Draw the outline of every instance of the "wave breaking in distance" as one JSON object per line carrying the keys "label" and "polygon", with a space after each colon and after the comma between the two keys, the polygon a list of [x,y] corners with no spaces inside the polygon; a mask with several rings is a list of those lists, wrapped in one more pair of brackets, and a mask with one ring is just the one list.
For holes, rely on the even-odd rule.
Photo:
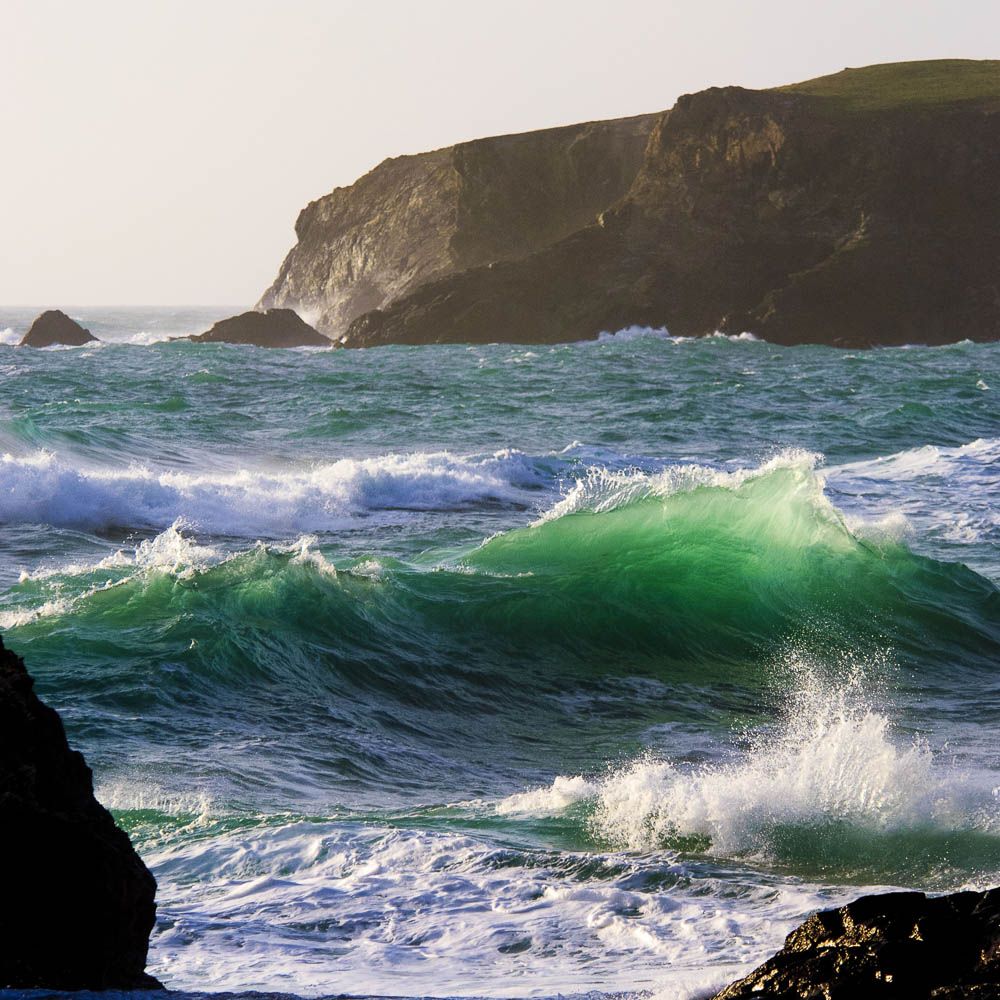
{"label": "wave breaking in distance", "polygon": [[539,484],[540,474],[526,455],[506,450],[484,459],[463,459],[444,452],[341,460],[300,469],[271,471],[245,469],[230,473],[199,473],[154,470],[141,466],[119,469],[88,468],[44,451],[26,457],[2,456],[0,470],[6,488],[0,495],[0,522],[44,523],[57,526],[163,528],[182,518],[193,529],[214,534],[275,537],[306,531],[329,531],[345,525],[348,519],[376,511],[440,510],[491,502],[525,504],[532,500],[528,490]]}

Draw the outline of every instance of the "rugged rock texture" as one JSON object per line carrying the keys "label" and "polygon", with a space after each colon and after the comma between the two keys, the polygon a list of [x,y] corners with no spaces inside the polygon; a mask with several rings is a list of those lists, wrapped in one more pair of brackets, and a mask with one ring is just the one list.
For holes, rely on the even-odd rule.
{"label": "rugged rock texture", "polygon": [[109,813],[93,797],[91,773],[80,753],[69,750],[59,714],[39,701],[23,662],[0,642],[0,855],[4,867],[0,900],[0,988],[54,988],[58,989],[159,988],[159,982],[144,973],[149,935],[155,919],[155,881]]}
{"label": "rugged rock texture", "polygon": [[733,983],[717,995],[715,1000],[782,998],[788,1000],[857,1000],[868,997],[889,1000],[963,1000],[994,998],[1000,995],[1000,888],[981,893],[963,892],[932,899],[917,891],[865,896],[841,908],[817,913],[789,935],[782,950],[740,982]]}
{"label": "rugged rock texture", "polygon": [[[363,310],[340,339],[347,346],[443,342],[556,342],[582,339],[632,324],[664,325],[679,335],[750,331],[776,343],[821,343],[845,346],[1000,339],[1000,61],[947,60],[868,67],[768,92],[719,87],[681,98],[673,109],[657,116],[631,187],[592,220],[571,228],[571,213],[558,210],[567,225],[528,226],[532,212],[486,211],[494,186],[504,206],[539,167],[522,165],[516,177],[505,160],[481,173],[476,206],[461,230],[446,223],[445,177],[457,185],[451,163],[461,148],[386,163],[354,186],[311,205],[300,218],[300,238],[274,288],[294,298],[297,289],[326,287],[330,303],[325,328],[335,332],[352,313]],[[408,257],[419,244],[421,265],[412,275],[362,296],[362,274],[381,273],[374,262]],[[427,209],[398,208],[397,224],[387,225],[387,205],[412,203]],[[556,191],[565,179],[550,171],[539,190]],[[578,220],[601,201],[596,194],[580,201]],[[451,249],[465,240],[475,252],[456,256]],[[612,173],[622,181],[627,174],[624,156]],[[344,273],[354,276],[349,309]],[[424,164],[419,183],[414,180],[416,160]],[[514,138],[525,144],[549,132]],[[648,118],[632,125],[637,132],[648,127]],[[311,236],[322,218],[323,238]],[[490,139],[473,145],[484,155]],[[505,188],[497,178],[514,177]]]}
{"label": "rugged rock texture", "polygon": [[332,342],[307,324],[291,309],[269,309],[265,312],[250,311],[218,322],[207,332],[186,338],[198,342],[243,344],[271,348],[287,348],[305,346],[331,347]]}
{"label": "rugged rock texture", "polygon": [[98,339],[60,310],[47,310],[38,316],[20,342],[18,346],[45,347],[56,345],[79,346]]}
{"label": "rugged rock texture", "polygon": [[386,305],[427,282],[495,261],[517,259],[547,246],[591,223],[598,213],[622,197],[637,174],[654,115],[476,140],[432,152],[386,160],[350,187],[338,189],[305,207],[296,223],[297,245],[289,252],[273,285],[262,297],[257,307],[286,306],[314,317],[318,329],[336,339],[356,316]]}

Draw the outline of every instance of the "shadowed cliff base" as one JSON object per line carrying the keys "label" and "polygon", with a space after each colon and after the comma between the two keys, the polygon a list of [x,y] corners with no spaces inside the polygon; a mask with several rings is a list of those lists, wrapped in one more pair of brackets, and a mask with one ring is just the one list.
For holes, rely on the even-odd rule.
{"label": "shadowed cliff base", "polygon": [[[768,92],[716,87],[681,99],[660,115],[586,125],[590,165],[603,165],[604,186],[546,202],[542,191],[572,187],[589,173],[557,170],[583,140],[562,128],[465,144],[492,165],[472,172],[476,185],[453,167],[459,147],[422,156],[440,159],[441,176],[428,174],[430,160],[410,156],[387,162],[357,183],[309,206],[298,219],[298,243],[264,300],[319,310],[318,327],[346,347],[456,342],[565,342],[632,325],[666,326],[677,335],[750,332],[775,343],[857,347],[1000,339],[1000,190],[1000,61],[943,60],[859,68]],[[395,260],[404,271],[418,248],[425,263],[405,280],[366,295],[379,261]],[[532,157],[486,157],[486,150],[516,141],[533,149]],[[529,191],[547,204],[546,225],[527,228]],[[481,259],[452,252],[471,242]],[[445,175],[462,197],[444,196]],[[427,208],[440,195],[441,211]]]}
{"label": "shadowed cliff base", "polygon": [[33,681],[20,658],[5,649],[0,638],[0,854],[5,864],[0,912],[0,989],[159,989],[161,984],[145,973],[148,939],[155,920],[155,880],[107,811],[93,796],[91,773],[81,754],[69,749],[59,715],[33,694]]}

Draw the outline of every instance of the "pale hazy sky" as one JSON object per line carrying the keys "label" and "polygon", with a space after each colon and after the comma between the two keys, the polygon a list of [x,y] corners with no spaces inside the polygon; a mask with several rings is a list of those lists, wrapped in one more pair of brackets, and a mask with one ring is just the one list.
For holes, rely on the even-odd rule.
{"label": "pale hazy sky", "polygon": [[420,151],[475,137],[661,110],[682,94],[714,85],[772,86],[876,62],[949,57],[1000,58],[1000,0],[882,0],[743,0],[538,0],[534,1],[372,0],[194,0],[0,0],[0,303],[46,306],[102,304],[252,304],[271,280],[294,238],[293,219],[307,202],[358,177],[387,156]]}

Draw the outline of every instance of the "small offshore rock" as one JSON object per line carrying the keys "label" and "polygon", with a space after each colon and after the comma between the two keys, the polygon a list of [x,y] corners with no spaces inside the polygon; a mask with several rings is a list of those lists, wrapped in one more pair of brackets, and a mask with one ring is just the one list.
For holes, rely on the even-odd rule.
{"label": "small offshore rock", "polygon": [[250,311],[219,321],[207,332],[187,338],[194,342],[242,344],[270,348],[287,348],[308,346],[331,347],[332,341],[307,324],[291,309],[276,308],[263,311]]}
{"label": "small offshore rock", "polygon": [[40,348],[56,345],[80,346],[89,342],[95,342],[99,340],[60,310],[47,310],[38,316],[17,346],[28,346]]}
{"label": "small offshore rock", "polygon": [[127,837],[93,795],[92,774],[81,754],[69,748],[59,714],[36,698],[33,681],[21,659],[5,648],[0,638],[0,853],[4,866],[0,896],[0,989],[158,989],[163,987],[145,971],[149,935],[155,920],[155,881]]}
{"label": "small offshore rock", "polygon": [[730,985],[716,995],[715,1000],[785,998],[793,1000],[854,1000],[859,997],[892,1000],[955,1000],[963,998],[1000,996],[1000,887],[983,892],[966,891],[930,899],[922,892],[899,892],[862,897],[841,908],[818,912],[789,934],[782,950],[741,980]]}

